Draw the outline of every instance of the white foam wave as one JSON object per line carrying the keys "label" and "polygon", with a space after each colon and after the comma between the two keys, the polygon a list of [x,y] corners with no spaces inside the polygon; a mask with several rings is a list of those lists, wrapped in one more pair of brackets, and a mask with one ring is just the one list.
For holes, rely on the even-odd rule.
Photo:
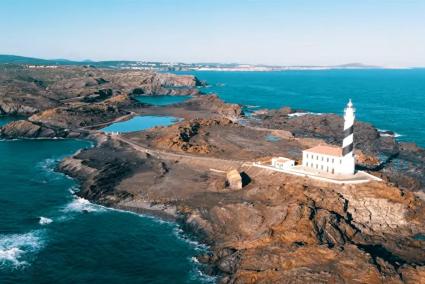
{"label": "white foam wave", "polygon": [[324,113],[320,113],[306,112],[296,112],[294,113],[288,114],[288,117],[298,117],[308,115],[321,115]]}
{"label": "white foam wave", "polygon": [[24,259],[28,254],[35,253],[41,249],[44,244],[41,231],[33,231],[33,232],[22,234],[0,235],[0,267],[5,266],[11,266],[15,268],[21,267],[30,264]]}
{"label": "white foam wave", "polygon": [[[59,161],[59,159],[53,158],[48,158],[38,163],[37,166],[43,173],[43,174],[49,181],[52,180],[57,180],[63,178],[63,174],[56,171],[55,170],[56,166]],[[45,183],[49,182],[45,180],[44,183]]]}
{"label": "white foam wave", "polygon": [[392,137],[397,138],[402,136],[404,135],[395,132],[383,129],[377,129],[380,135],[380,136],[387,137]]}
{"label": "white foam wave", "polygon": [[190,260],[194,263],[199,264],[200,263],[198,259],[197,258],[193,256],[193,257],[190,258]]}
{"label": "white foam wave", "polygon": [[196,251],[200,251],[205,252],[208,250],[209,250],[209,246],[202,244],[195,240],[189,238],[179,226],[176,226],[173,230],[173,234],[178,238],[183,241],[191,245]]}
{"label": "white foam wave", "polygon": [[66,205],[66,207],[61,211],[66,212],[101,212],[106,211],[106,208],[102,206],[94,204],[83,198],[79,197],[75,197],[73,201]]}
{"label": "white foam wave", "polygon": [[72,194],[74,194],[80,191],[80,188],[77,186],[73,186],[69,188],[68,187],[68,191]]}
{"label": "white foam wave", "polygon": [[155,222],[159,224],[163,224],[174,225],[175,223],[171,221],[166,220],[156,216],[147,214],[139,213],[134,212],[132,211],[121,209],[109,207],[105,207],[101,205],[97,205],[100,206],[106,210],[114,211],[122,213],[134,215],[138,217],[150,219],[150,220]]}
{"label": "white foam wave", "polygon": [[48,158],[38,163],[38,167],[43,169],[44,170],[49,172],[53,172],[54,171],[54,167],[58,160],[56,159]]}
{"label": "white foam wave", "polygon": [[205,264],[200,263],[198,259],[195,257],[191,257],[190,260],[194,265],[195,267],[192,271],[191,276],[191,280],[199,280],[203,283],[216,283],[217,281],[217,277],[215,276],[208,275],[203,272],[201,268],[205,266]]}
{"label": "white foam wave", "polygon": [[53,220],[49,218],[41,216],[40,218],[39,216],[39,224],[41,225],[45,225],[49,224],[53,222]]}
{"label": "white foam wave", "polygon": [[193,271],[191,278],[191,280],[199,280],[203,283],[217,283],[217,277],[208,275],[204,273],[199,269],[195,269],[195,271]]}
{"label": "white foam wave", "polygon": [[251,109],[255,108],[259,108],[261,106],[255,105],[245,105],[245,107]]}

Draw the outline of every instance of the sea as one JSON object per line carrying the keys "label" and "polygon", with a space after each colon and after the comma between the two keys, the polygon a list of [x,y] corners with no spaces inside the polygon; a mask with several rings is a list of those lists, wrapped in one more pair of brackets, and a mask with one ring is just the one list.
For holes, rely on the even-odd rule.
{"label": "sea", "polygon": [[[115,210],[96,205],[74,195],[79,188],[78,183],[66,176],[55,171],[59,161],[79,150],[93,146],[92,142],[72,139],[46,139],[42,140],[24,140],[0,141],[0,283],[214,283],[217,279],[204,274],[202,265],[197,262],[195,256],[207,252],[209,248],[198,243],[194,237],[184,233],[178,224],[149,216]],[[189,72],[210,83],[202,91],[216,93],[227,102],[242,104],[247,113],[266,108],[275,109],[287,106],[307,112],[341,114],[346,103],[351,98],[357,110],[357,119],[375,124],[380,129],[393,131],[398,134],[397,139],[413,142],[425,147],[425,69],[408,70],[341,70],[262,72]],[[0,125],[9,122],[14,118],[0,118]],[[157,104],[166,105],[167,98],[160,98]],[[176,102],[171,97],[169,103]]]}
{"label": "sea", "polygon": [[227,102],[242,104],[248,113],[260,109],[278,109],[286,106],[306,112],[319,113],[334,113],[343,116],[343,110],[350,98],[351,98],[356,109],[356,119],[362,121],[371,123],[380,130],[393,131],[399,140],[413,142],[425,148],[425,69],[419,68],[415,69],[363,69],[341,70],[312,70],[269,72],[221,72],[213,71],[181,72],[185,74],[192,74],[208,83],[208,87],[203,92],[216,93]]}

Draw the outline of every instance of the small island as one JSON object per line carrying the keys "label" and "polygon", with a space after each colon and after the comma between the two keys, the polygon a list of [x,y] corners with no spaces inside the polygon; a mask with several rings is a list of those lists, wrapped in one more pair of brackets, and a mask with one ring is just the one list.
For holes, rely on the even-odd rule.
{"label": "small island", "polygon": [[[413,144],[397,141],[393,135],[382,134],[369,123],[353,122],[355,168],[372,177],[365,183],[335,183],[268,169],[257,165],[271,164],[274,157],[284,157],[298,165],[302,164],[303,151],[319,145],[330,147],[345,145],[344,118],[331,114],[313,115],[287,107],[276,110],[260,110],[248,116],[244,114],[241,106],[223,102],[217,95],[201,93],[199,87],[205,84],[193,76],[169,74],[143,70],[116,70],[85,66],[45,68],[40,66],[2,65],[0,72],[0,115],[18,118],[0,128],[0,139],[80,138],[95,141],[95,146],[78,152],[62,161],[57,169],[78,180],[81,186],[78,196],[109,207],[153,215],[180,223],[185,230],[210,247],[209,253],[196,256],[199,262],[206,264],[205,273],[218,276],[221,283],[262,283],[291,282],[322,283],[328,282],[373,283],[419,283],[425,276],[425,162],[425,150]],[[160,126],[141,124],[137,131],[105,130],[109,126],[145,117],[170,118]],[[180,101],[157,105],[143,102],[143,97],[187,97]]]}

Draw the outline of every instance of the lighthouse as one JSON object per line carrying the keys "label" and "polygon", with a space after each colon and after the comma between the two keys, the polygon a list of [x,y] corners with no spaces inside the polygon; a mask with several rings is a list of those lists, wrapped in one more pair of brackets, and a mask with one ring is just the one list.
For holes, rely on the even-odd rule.
{"label": "lighthouse", "polygon": [[344,125],[343,134],[342,155],[343,157],[342,162],[341,173],[346,174],[354,174],[355,169],[354,148],[354,137],[353,133],[354,131],[355,111],[351,99],[350,99],[344,111]]}
{"label": "lighthouse", "polygon": [[319,145],[303,151],[302,165],[304,169],[318,173],[342,175],[347,176],[354,175],[355,171],[354,144],[353,128],[355,117],[355,110],[350,99],[344,111],[344,128],[340,130],[343,131],[343,140],[342,147],[339,147],[327,145]]}

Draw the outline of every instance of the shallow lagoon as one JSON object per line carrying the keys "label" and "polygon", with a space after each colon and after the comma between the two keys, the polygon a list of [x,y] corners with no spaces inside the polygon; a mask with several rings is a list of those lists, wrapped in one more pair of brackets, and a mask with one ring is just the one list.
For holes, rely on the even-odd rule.
{"label": "shallow lagoon", "polygon": [[114,123],[107,127],[102,129],[102,131],[107,132],[115,132],[124,133],[129,132],[140,131],[155,127],[156,126],[168,126],[173,124],[179,121],[180,119],[175,117],[169,116],[136,116],[129,120],[121,122]]}

